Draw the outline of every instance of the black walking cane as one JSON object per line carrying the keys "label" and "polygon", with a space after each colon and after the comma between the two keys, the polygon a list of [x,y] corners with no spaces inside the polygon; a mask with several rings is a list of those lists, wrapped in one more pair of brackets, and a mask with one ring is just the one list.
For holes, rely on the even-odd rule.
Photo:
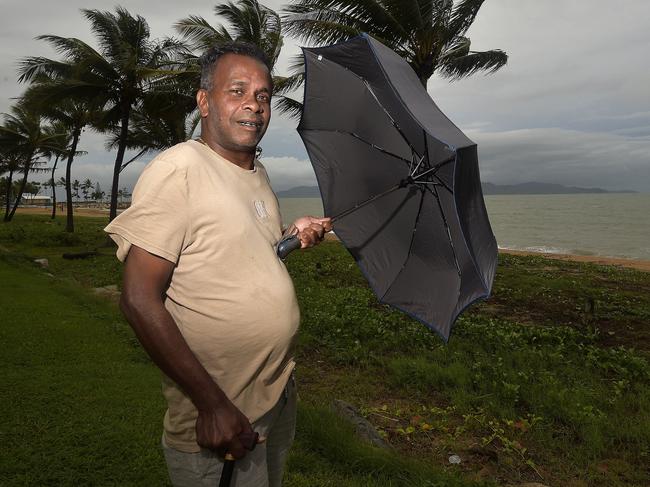
{"label": "black walking cane", "polygon": [[[221,487],[230,487],[232,476],[234,471],[235,459],[230,453],[225,453],[224,462],[220,479],[218,486]],[[246,433],[239,436],[239,439],[246,450],[253,451],[259,440],[259,435],[256,431],[251,433]]]}

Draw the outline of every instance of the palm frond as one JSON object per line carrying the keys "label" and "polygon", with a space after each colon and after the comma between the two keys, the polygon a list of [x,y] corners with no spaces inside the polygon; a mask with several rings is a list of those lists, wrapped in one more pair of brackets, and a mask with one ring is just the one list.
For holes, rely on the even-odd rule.
{"label": "palm frond", "polygon": [[273,77],[274,88],[273,92],[274,96],[277,95],[284,95],[293,91],[299,88],[303,84],[305,77],[304,69],[303,72],[299,72],[286,77],[278,76]]}
{"label": "palm frond", "polygon": [[18,75],[19,73],[18,83],[26,82],[34,80],[40,76],[44,76],[57,78],[66,77],[70,75],[74,68],[70,63],[60,61],[56,61],[43,57],[36,57],[34,56],[21,59],[18,64]]}
{"label": "palm frond", "polygon": [[454,8],[448,26],[449,32],[452,37],[464,36],[474,21],[484,1],[485,0],[461,0]]}
{"label": "palm frond", "polygon": [[296,100],[289,97],[283,96],[274,97],[274,109],[278,111],[280,114],[284,114],[288,116],[293,119],[300,119],[302,114],[303,104]]}
{"label": "palm frond", "polygon": [[93,9],[82,9],[81,11],[85,18],[90,22],[92,32],[97,38],[102,51],[114,62],[118,58],[121,51],[122,42],[120,29],[117,24],[117,17],[110,12]]}
{"label": "palm frond", "polygon": [[500,50],[492,50],[481,52],[471,52],[466,55],[444,59],[440,66],[439,71],[442,76],[452,79],[460,79],[471,75],[479,71],[484,71],[488,74],[494,73],[507,63],[508,57],[506,53]]}
{"label": "palm frond", "polygon": [[219,30],[208,23],[202,16],[191,16],[180,20],[174,24],[175,28],[184,39],[191,43],[192,47],[198,50],[203,51],[216,44],[223,42],[232,40],[230,34],[221,26]]}
{"label": "palm frond", "polygon": [[[391,1],[364,0],[360,1],[340,0],[299,0],[290,4],[284,9],[282,19],[287,32],[300,40],[317,45],[329,44],[346,40],[363,32],[367,32],[390,46],[394,43],[390,39],[408,36],[405,26],[399,17],[404,7],[391,8]],[[411,0],[409,3],[418,3]]]}

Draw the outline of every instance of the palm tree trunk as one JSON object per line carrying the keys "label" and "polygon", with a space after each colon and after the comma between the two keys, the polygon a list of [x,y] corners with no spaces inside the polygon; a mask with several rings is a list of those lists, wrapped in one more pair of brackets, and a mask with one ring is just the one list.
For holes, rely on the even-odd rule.
{"label": "palm tree trunk", "polygon": [[59,158],[58,154],[55,159],[55,161],[54,165],[52,169],[51,178],[50,184],[52,189],[52,210],[51,219],[54,220],[56,216],[56,193],[55,189],[56,187],[54,179],[55,171],[57,167]]}
{"label": "palm tree trunk", "polygon": [[121,172],[130,164],[140,157],[142,155],[148,150],[150,150],[148,148],[144,148],[137,154],[128,161],[121,166],[120,171]]}
{"label": "palm tree trunk", "polygon": [[130,111],[130,104],[123,103],[120,137],[117,156],[115,161],[111,193],[109,217],[109,221],[112,221],[117,215],[117,208],[119,185],[119,177],[126,149],[128,134],[128,127]]}
{"label": "palm tree trunk", "polygon": [[66,167],[66,206],[67,210],[66,223],[66,232],[74,233],[73,209],[72,198],[71,165],[75,154],[81,130],[80,128],[75,128],[73,132],[73,139],[68,156]]}
{"label": "palm tree trunk", "polygon": [[5,221],[11,221],[14,215],[22,197],[25,187],[27,183],[29,172],[31,168],[31,163],[33,155],[34,154],[30,154],[27,160],[24,165],[23,173],[23,177],[21,181],[18,194],[16,198],[12,209]]}
{"label": "palm tree trunk", "polygon": [[4,219],[2,219],[6,222],[10,221],[9,216],[8,218],[10,207],[10,202],[11,190],[12,186],[13,170],[10,170],[7,178],[6,195],[5,212]]}

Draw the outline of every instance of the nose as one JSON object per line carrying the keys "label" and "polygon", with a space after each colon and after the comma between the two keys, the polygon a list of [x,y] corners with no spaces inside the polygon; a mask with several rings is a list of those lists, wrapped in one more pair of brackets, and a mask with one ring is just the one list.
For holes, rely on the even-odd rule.
{"label": "nose", "polygon": [[257,95],[254,93],[250,93],[244,101],[244,107],[243,105],[244,110],[249,110],[255,113],[262,113],[264,110],[262,105],[257,98]]}

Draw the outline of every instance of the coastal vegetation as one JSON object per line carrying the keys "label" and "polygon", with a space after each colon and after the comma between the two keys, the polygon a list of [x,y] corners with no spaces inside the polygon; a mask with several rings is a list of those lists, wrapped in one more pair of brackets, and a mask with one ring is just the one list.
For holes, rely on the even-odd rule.
{"label": "coastal vegetation", "polygon": [[[7,174],[6,187],[11,188],[13,177],[20,176],[18,192],[5,191],[5,221],[12,220],[30,173],[43,169],[51,171],[50,186],[54,192],[57,163],[64,159],[67,212],[66,232],[74,233],[72,164],[75,157],[84,154],[78,148],[85,128],[107,135],[107,148],[116,151],[109,197],[109,220],[117,215],[120,172],[145,152],[162,150],[192,137],[199,120],[195,108],[195,93],[198,88],[200,73],[197,57],[210,46],[235,39],[256,44],[265,52],[273,67],[280,54],[286,34],[316,46],[345,40],[366,31],[407,59],[424,85],[434,72],[455,80],[479,71],[494,72],[506,64],[508,55],[499,50],[480,52],[471,50],[467,32],[480,10],[483,0],[436,1],[378,1],[366,2],[299,0],[288,3],[279,14],[255,0],[238,0],[214,6],[216,24],[193,14],[176,22],[174,26],[180,37],[154,38],[145,18],[118,6],[114,12],[82,8],[81,13],[90,24],[92,41],[48,33],[37,38],[57,50],[59,57],[54,59],[28,55],[19,61],[18,80],[28,84],[25,92],[0,125],[0,176]],[[304,73],[301,62],[295,62],[290,73],[283,75],[273,71],[275,106],[281,111],[297,117],[303,105],[291,95],[302,83]],[[51,169],[42,167],[47,160],[52,162]],[[127,151],[134,151],[132,157],[126,158]]]}
{"label": "coastal vegetation", "polygon": [[[649,484],[650,441],[650,273],[584,263],[551,260],[538,256],[501,255],[492,297],[470,308],[457,322],[448,345],[422,325],[378,302],[345,249],[335,240],[311,250],[292,254],[287,262],[301,304],[302,322],[297,349],[300,413],[297,440],[290,457],[286,479],[287,486],[391,486],[516,485],[529,481],[554,486],[628,486]],[[121,268],[111,248],[104,247],[103,218],[80,217],[75,234],[65,233],[65,220],[47,215],[25,215],[18,211],[15,225],[0,225],[0,279],[3,320],[0,336],[3,345],[0,405],[9,416],[0,434],[0,467],[5,485],[60,485],[113,483],[117,485],[165,485],[165,468],[158,446],[164,404],[159,392],[159,376],[118,311],[114,296],[121,282]],[[353,426],[329,408],[335,399],[350,403],[390,446],[388,450],[374,448],[358,438]],[[37,257],[49,260],[46,270],[33,262]],[[65,260],[63,254],[86,255],[84,259]]]}

